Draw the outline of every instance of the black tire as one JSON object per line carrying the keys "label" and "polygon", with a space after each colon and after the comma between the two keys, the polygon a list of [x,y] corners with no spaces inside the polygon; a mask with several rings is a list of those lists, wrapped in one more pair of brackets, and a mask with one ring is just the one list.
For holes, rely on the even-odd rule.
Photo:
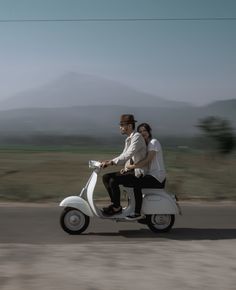
{"label": "black tire", "polygon": [[87,228],[89,224],[90,218],[82,212],[74,208],[66,207],[61,214],[60,219],[60,224],[63,230],[68,233],[72,235],[76,235],[81,233],[85,231]]}
{"label": "black tire", "polygon": [[156,233],[161,233],[170,231],[170,230],[174,224],[175,220],[175,215],[167,214],[154,214],[152,215],[147,215],[146,219],[147,223],[147,225],[151,231],[152,231]]}

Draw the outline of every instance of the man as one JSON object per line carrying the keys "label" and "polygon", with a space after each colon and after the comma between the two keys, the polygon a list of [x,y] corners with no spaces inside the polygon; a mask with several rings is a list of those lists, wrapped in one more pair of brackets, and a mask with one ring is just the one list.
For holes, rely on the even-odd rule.
{"label": "man", "polygon": [[140,168],[136,168],[133,170],[126,170],[126,165],[130,164],[130,162],[136,163],[141,160],[145,158],[146,154],[146,144],[144,139],[140,133],[134,131],[135,129],[135,122],[137,122],[134,118],[134,116],[129,114],[121,115],[120,122],[120,130],[122,135],[128,135],[125,141],[125,146],[123,152],[117,157],[111,160],[107,160],[102,162],[101,167],[104,168],[108,166],[115,165],[125,165],[123,170],[119,172],[108,173],[103,176],[103,182],[109,194],[112,203],[107,207],[103,208],[104,213],[108,215],[112,215],[120,213],[122,210],[120,203],[120,190],[119,185],[121,184],[125,186],[134,187],[138,186],[138,178],[144,174],[144,170]]}

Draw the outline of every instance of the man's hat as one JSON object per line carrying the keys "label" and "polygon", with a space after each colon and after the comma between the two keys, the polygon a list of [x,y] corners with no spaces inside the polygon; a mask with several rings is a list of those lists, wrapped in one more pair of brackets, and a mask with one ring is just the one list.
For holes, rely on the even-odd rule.
{"label": "man's hat", "polygon": [[134,120],[134,116],[130,114],[123,114],[122,116],[121,114],[120,121],[120,125],[125,124],[133,124],[138,121]]}

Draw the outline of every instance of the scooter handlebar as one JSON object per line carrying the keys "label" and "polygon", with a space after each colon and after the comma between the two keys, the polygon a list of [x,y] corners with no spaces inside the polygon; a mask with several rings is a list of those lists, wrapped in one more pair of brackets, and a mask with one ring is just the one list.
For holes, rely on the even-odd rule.
{"label": "scooter handlebar", "polygon": [[89,160],[89,168],[93,168],[94,169],[102,167],[101,166],[101,162],[93,160]]}

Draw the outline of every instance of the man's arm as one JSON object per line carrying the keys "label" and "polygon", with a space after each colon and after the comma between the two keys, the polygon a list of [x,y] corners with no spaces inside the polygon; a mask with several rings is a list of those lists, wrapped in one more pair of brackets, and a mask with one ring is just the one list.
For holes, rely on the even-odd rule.
{"label": "man's arm", "polygon": [[146,146],[143,138],[140,134],[136,134],[132,137],[131,142],[131,143],[127,150],[123,151],[120,155],[112,160],[115,165],[123,165],[127,162],[126,161],[132,158],[135,152],[139,152],[138,151],[143,148],[142,147]]}

